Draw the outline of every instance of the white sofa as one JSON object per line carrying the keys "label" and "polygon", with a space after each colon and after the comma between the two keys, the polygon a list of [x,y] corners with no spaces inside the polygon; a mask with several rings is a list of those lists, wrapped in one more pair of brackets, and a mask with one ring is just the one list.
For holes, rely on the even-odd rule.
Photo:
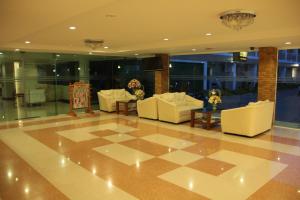
{"label": "white sofa", "polygon": [[259,134],[271,129],[273,120],[274,110],[274,103],[267,100],[265,101],[261,101],[254,103],[250,102],[247,106],[233,109],[223,110],[221,113],[221,125],[223,133],[228,133],[242,135],[252,137]]}
{"label": "white sofa", "polygon": [[156,96],[157,100],[158,119],[161,121],[171,122],[174,123],[178,123],[190,120],[191,118],[191,111],[192,109],[196,109],[203,108],[203,101],[194,98],[188,95],[187,95],[183,92],[179,93],[166,93]]}
{"label": "white sofa", "polygon": [[157,102],[157,98],[155,97],[148,97],[150,98],[145,98],[147,99],[137,101],[137,108],[138,116],[144,118],[154,119],[158,119]]}
{"label": "white sofa", "polygon": [[116,101],[124,100],[128,101],[137,99],[135,95],[131,95],[129,92],[124,89],[111,89],[109,90],[101,90],[97,93],[99,102],[99,106],[100,110],[110,112],[116,111]]}
{"label": "white sofa", "polygon": [[29,89],[27,93],[25,95],[25,102],[28,104],[45,103],[46,101],[45,89]]}

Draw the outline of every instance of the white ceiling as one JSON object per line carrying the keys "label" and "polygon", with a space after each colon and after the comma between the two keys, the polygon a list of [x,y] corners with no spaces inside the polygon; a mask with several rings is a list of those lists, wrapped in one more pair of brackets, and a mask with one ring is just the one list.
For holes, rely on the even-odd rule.
{"label": "white ceiling", "polygon": [[[87,53],[92,50],[83,44],[83,39],[103,39],[110,49],[99,48],[97,54],[110,55],[124,55],[131,56],[137,53],[141,55],[157,53],[183,54],[248,50],[250,46],[257,47],[274,46],[280,48],[300,48],[300,19],[299,14],[300,0],[173,0],[53,0],[49,1],[35,0],[0,0],[1,9],[0,16],[0,50],[13,50],[17,48],[26,51],[77,53]],[[224,26],[219,19],[219,13],[234,9],[253,10],[257,15],[254,24],[239,31],[232,30]],[[77,26],[76,30],[72,31],[67,28],[71,26]],[[288,41],[293,43],[290,45],[283,44]],[[213,36],[205,36],[208,31]],[[27,39],[32,44],[24,44]],[[170,38],[165,42],[163,38]],[[197,51],[191,51],[194,47]]]}

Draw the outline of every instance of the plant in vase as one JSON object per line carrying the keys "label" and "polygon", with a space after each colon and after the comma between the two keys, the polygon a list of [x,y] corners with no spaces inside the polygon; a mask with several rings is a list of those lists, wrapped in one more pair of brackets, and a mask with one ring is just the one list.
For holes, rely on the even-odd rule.
{"label": "plant in vase", "polygon": [[142,89],[138,89],[136,90],[135,90],[134,94],[137,98],[139,100],[143,100],[144,98],[145,93]]}
{"label": "plant in vase", "polygon": [[141,84],[139,80],[135,79],[132,79],[130,82],[129,80],[128,87],[132,92],[133,96],[134,94],[138,100],[142,100],[143,99],[145,94],[143,85]]}
{"label": "plant in vase", "polygon": [[217,104],[223,103],[222,102],[221,98],[221,94],[220,90],[215,89],[211,89],[213,90],[209,91],[209,97],[208,102],[211,104],[214,111],[217,109]]}

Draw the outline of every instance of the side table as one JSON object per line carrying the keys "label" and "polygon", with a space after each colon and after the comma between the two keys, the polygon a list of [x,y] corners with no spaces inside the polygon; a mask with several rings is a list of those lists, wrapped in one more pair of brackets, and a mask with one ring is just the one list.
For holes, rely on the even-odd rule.
{"label": "side table", "polygon": [[[195,126],[195,123],[198,123],[202,125],[202,128],[209,129],[210,129],[220,123],[220,119],[218,118],[213,118],[212,115],[214,111],[211,109],[204,108],[200,109],[195,109],[191,110],[191,117],[190,126],[193,127]],[[199,119],[196,119],[195,115],[197,114],[195,113],[202,113],[203,116]],[[214,112],[220,112],[218,111],[220,110],[216,111]]]}
{"label": "side table", "polygon": [[134,107],[135,109],[131,109],[130,111],[136,111],[136,105],[137,101],[138,100],[128,100],[130,101],[124,100],[118,100],[120,101],[116,101],[116,113],[119,114],[120,112],[120,105],[122,104],[124,105],[124,109],[123,111],[124,115],[128,116],[129,110],[129,106],[130,104],[134,104],[135,105]]}

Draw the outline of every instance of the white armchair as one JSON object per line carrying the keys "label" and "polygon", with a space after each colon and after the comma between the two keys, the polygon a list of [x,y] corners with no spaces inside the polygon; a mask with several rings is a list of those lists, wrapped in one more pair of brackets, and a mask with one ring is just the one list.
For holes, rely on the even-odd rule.
{"label": "white armchair", "polygon": [[138,116],[144,118],[154,119],[158,119],[157,102],[157,98],[155,97],[148,97],[150,98],[145,98],[147,99],[137,101],[137,108]]}
{"label": "white armchair", "polygon": [[25,102],[28,104],[43,103],[47,102],[46,101],[45,89],[29,89],[27,93],[25,95]]}
{"label": "white armchair", "polygon": [[132,95],[127,91],[124,89],[113,89],[109,90],[102,90],[97,93],[98,97],[99,105],[100,110],[111,112],[116,111],[116,101],[125,100],[129,101],[130,100],[135,100],[136,98],[136,96]]}
{"label": "white armchair", "polygon": [[252,137],[259,134],[271,129],[272,125],[274,109],[274,102],[263,101],[255,103],[250,103],[247,106],[233,109],[223,110],[221,113],[221,122],[222,132],[227,133],[242,135]]}
{"label": "white armchair", "polygon": [[164,121],[175,123],[178,123],[190,120],[191,118],[191,110],[194,109],[203,108],[203,101],[194,98],[188,95],[187,95],[183,92],[179,93],[167,93],[157,96],[158,116],[159,120]]}

